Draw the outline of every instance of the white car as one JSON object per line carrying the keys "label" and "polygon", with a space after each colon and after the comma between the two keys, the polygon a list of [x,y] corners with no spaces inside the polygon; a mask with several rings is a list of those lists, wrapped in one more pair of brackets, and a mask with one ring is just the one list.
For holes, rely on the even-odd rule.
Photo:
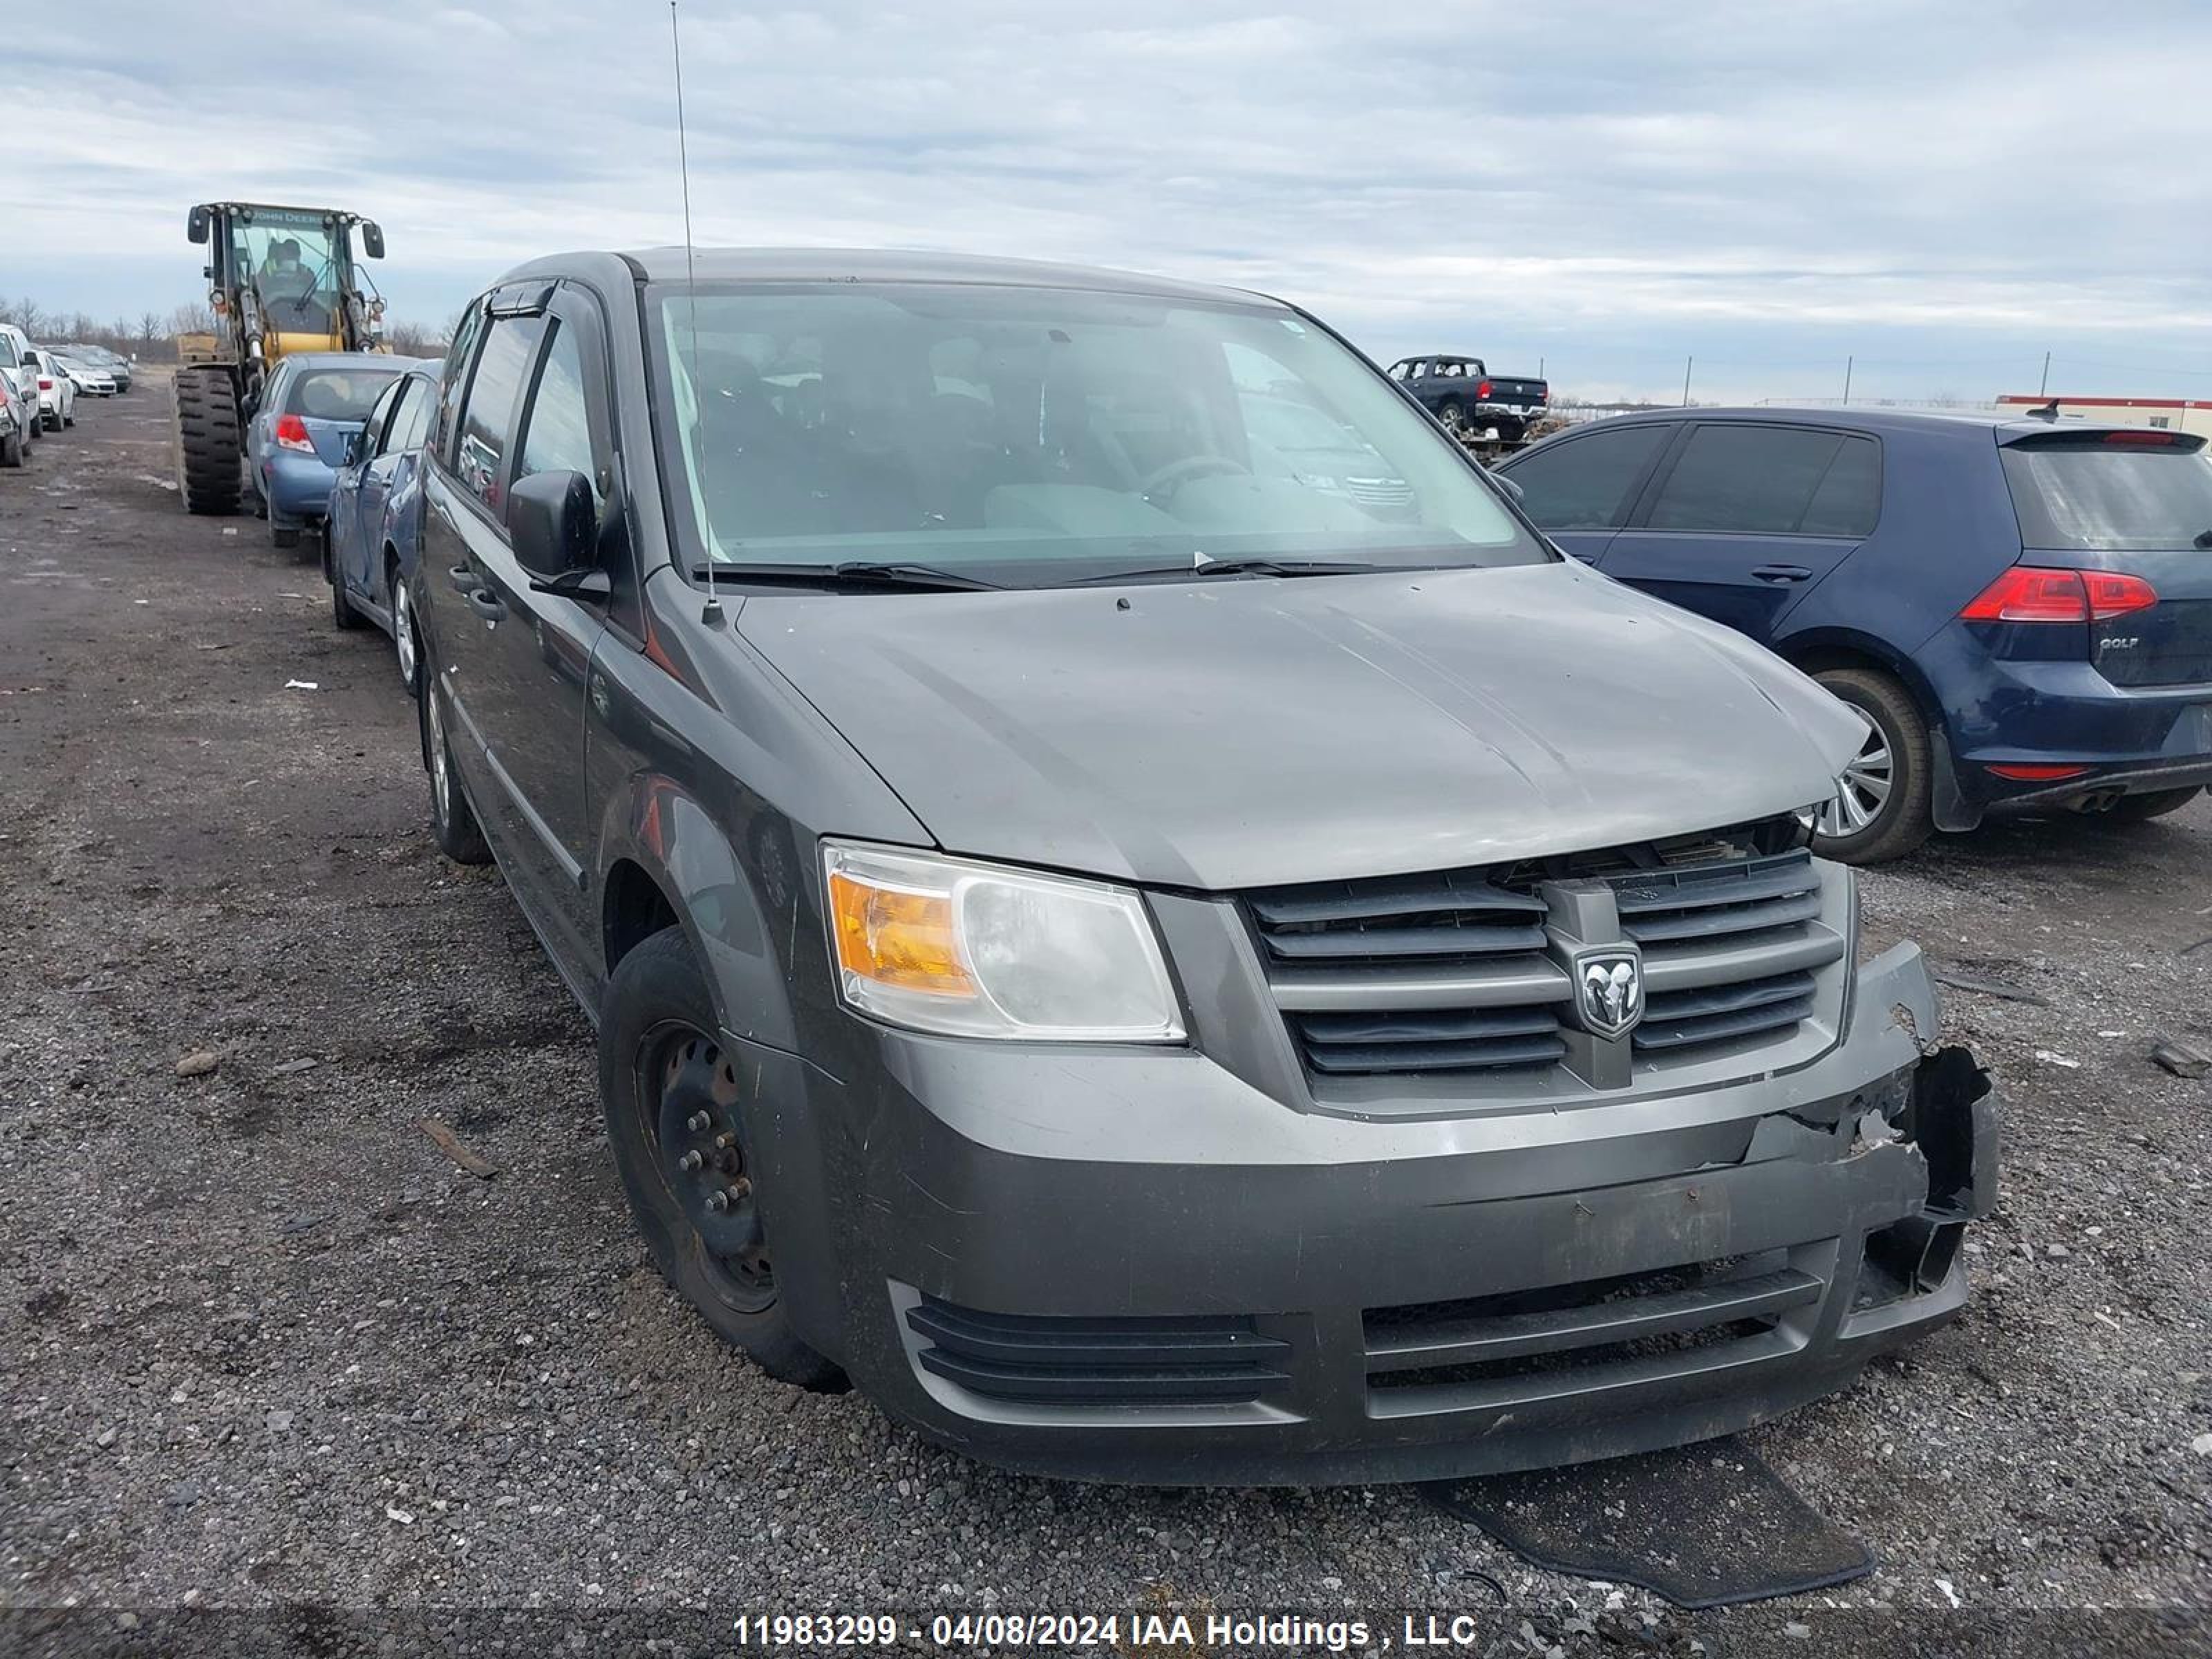
{"label": "white car", "polygon": [[25,362],[25,354],[33,348],[22,331],[14,325],[0,323],[0,375],[7,379],[15,403],[21,438],[27,441],[37,438],[43,430],[43,424],[37,416],[40,403],[37,371]]}
{"label": "white car", "polygon": [[26,362],[35,369],[39,415],[46,430],[53,431],[74,425],[74,406],[78,390],[75,382],[50,349],[34,346],[24,354]]}
{"label": "white car", "polygon": [[129,391],[132,376],[131,360],[106,348],[94,343],[78,347],[63,346],[62,354],[97,374],[105,374],[112,382],[112,394],[121,394]]}
{"label": "white car", "polygon": [[[0,372],[0,468],[16,469],[24,465],[25,428],[18,418],[21,406],[12,392],[12,381],[5,372]],[[0,342],[0,357],[3,357],[9,349],[6,342]]]}
{"label": "white car", "polygon": [[73,384],[77,394],[103,397],[113,396],[117,390],[116,382],[107,370],[74,356],[56,353],[53,359]]}

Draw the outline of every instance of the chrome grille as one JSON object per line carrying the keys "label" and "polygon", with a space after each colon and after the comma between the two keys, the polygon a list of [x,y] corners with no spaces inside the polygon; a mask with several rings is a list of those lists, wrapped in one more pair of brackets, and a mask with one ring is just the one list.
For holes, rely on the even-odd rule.
{"label": "chrome grille", "polygon": [[1825,972],[1847,957],[1847,928],[1827,873],[1801,845],[1793,823],[1779,820],[1650,843],[1484,868],[1270,889],[1244,895],[1273,996],[1317,1090],[1334,1079],[1493,1073],[1523,1076],[1565,1070],[1576,1032],[1565,957],[1605,941],[1586,938],[1555,947],[1546,883],[1598,881],[1611,890],[1619,938],[1643,953],[1646,1012],[1628,1041],[1636,1065],[1670,1065],[1784,1043],[1840,998],[1840,974]]}
{"label": "chrome grille", "polygon": [[1368,507],[1401,509],[1411,507],[1415,498],[1411,485],[1403,480],[1389,477],[1347,477],[1343,482],[1346,494],[1357,503]]}
{"label": "chrome grille", "polygon": [[1680,1050],[1776,1031],[1793,1030],[1812,1012],[1817,981],[1810,972],[1796,972],[1725,985],[1650,994],[1643,1020],[1632,1035],[1632,1046],[1639,1052]]}
{"label": "chrome grille", "polygon": [[1547,906],[1535,894],[1505,890],[1476,871],[1272,890],[1249,896],[1277,999],[1312,1070],[1334,1074],[1508,1068],[1555,1063],[1566,1050],[1549,1005],[1566,996],[1566,978],[1545,957]]}

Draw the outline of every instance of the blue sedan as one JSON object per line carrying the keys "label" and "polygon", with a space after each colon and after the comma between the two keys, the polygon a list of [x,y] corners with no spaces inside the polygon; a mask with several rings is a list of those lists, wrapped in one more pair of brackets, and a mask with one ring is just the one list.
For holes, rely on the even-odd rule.
{"label": "blue sedan", "polygon": [[2036,417],[1965,416],[1848,408],[1658,410],[1568,430],[1501,464],[1530,515],[1569,553],[1617,579],[1747,633],[1815,678],[1868,719],[1866,745],[1822,809],[1820,847],[1831,855],[1865,863],[1909,853],[1935,830],[1966,830],[1996,811],[2063,811],[2139,823],[2184,807],[2212,780],[2212,470],[2204,438],[2176,431]]}
{"label": "blue sedan", "polygon": [[337,470],[343,462],[348,439],[361,428],[381,394],[421,360],[358,353],[303,353],[283,359],[264,386],[246,429],[245,447],[253,504],[269,520],[273,542],[281,548],[296,546],[302,531],[321,526]]}
{"label": "blue sedan", "polygon": [[421,523],[420,459],[437,404],[439,365],[416,363],[387,385],[371,409],[362,428],[349,438],[330,491],[326,512],[324,573],[331,584],[334,625],[346,630],[372,621],[393,638],[403,684],[413,693],[420,659],[415,623],[409,608],[409,583],[418,554]]}

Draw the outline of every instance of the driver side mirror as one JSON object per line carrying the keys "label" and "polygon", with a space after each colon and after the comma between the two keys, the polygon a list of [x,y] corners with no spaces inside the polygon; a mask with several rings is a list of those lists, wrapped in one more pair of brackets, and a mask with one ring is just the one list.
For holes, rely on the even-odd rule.
{"label": "driver side mirror", "polygon": [[570,470],[532,473],[514,482],[508,491],[507,522],[516,560],[534,576],[547,580],[593,568],[597,562],[597,510],[590,483],[582,474]]}
{"label": "driver side mirror", "polygon": [[380,224],[372,221],[362,221],[361,226],[363,251],[367,258],[380,260],[385,255],[385,244]]}
{"label": "driver side mirror", "polygon": [[365,430],[356,430],[348,434],[343,453],[342,466],[349,468],[361,463],[366,453],[367,434]]}
{"label": "driver side mirror", "polygon": [[188,213],[188,240],[192,245],[202,245],[209,240],[210,216],[205,206],[194,206]]}
{"label": "driver side mirror", "polygon": [[1525,495],[1524,488],[1510,477],[1493,471],[1490,475],[1495,482],[1504,489],[1516,502],[1523,501]]}

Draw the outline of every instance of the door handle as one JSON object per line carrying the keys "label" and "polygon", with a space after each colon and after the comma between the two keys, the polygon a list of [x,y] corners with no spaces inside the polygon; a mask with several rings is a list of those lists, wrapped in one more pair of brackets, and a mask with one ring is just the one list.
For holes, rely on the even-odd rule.
{"label": "door handle", "polygon": [[1790,584],[1808,579],[1814,573],[1808,568],[1802,566],[1785,564],[1771,564],[1755,568],[1751,574],[1759,580],[1778,584]]}

